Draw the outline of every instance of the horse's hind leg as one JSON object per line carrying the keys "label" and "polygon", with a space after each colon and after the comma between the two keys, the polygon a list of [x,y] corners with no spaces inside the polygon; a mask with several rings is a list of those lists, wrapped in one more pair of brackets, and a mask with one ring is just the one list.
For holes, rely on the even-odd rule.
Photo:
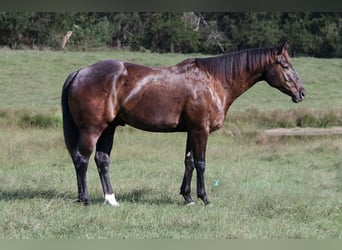
{"label": "horse's hind leg", "polygon": [[102,186],[105,199],[105,203],[109,202],[108,203],[113,206],[119,206],[119,204],[116,200],[115,197],[110,180],[109,174],[110,154],[113,144],[113,138],[115,130],[115,125],[111,124],[104,130],[99,139],[96,146],[95,162],[96,162]]}
{"label": "horse's hind leg", "polygon": [[86,205],[89,204],[89,197],[87,187],[86,175],[90,156],[93,151],[98,136],[88,133],[81,132],[80,137],[78,141],[77,150],[72,155],[73,162],[75,167],[77,177],[78,193],[78,202],[82,202]]}
{"label": "horse's hind leg", "polygon": [[87,189],[86,174],[88,166],[89,160],[90,159],[86,157],[81,154],[78,151],[72,156],[76,172],[77,179],[78,195],[78,202],[82,202],[86,205],[90,204],[89,203],[89,197]]}

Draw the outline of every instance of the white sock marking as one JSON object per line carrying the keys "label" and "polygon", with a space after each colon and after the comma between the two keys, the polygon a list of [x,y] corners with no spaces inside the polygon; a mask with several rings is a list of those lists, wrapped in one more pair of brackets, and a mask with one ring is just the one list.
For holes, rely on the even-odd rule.
{"label": "white sock marking", "polygon": [[105,198],[104,204],[109,203],[109,205],[113,206],[114,207],[118,207],[119,205],[120,204],[116,201],[115,196],[114,194],[107,194],[106,193]]}
{"label": "white sock marking", "polygon": [[187,206],[191,206],[195,205],[195,202],[193,201],[191,202],[186,204]]}

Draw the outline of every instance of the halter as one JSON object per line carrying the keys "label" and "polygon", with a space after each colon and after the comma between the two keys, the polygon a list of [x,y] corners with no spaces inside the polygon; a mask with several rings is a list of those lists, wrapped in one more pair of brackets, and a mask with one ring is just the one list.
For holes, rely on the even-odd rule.
{"label": "halter", "polygon": [[282,69],[281,72],[286,82],[290,82],[290,80],[288,76],[287,77],[287,73],[286,75]]}

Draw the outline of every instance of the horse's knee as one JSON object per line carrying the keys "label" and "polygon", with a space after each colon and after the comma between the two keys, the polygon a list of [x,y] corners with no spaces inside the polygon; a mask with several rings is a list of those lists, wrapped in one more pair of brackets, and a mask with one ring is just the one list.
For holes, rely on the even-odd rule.
{"label": "horse's knee", "polygon": [[110,159],[109,155],[105,153],[101,152],[96,152],[95,157],[95,161],[97,165],[98,169],[100,172],[104,173],[108,172],[109,169]]}

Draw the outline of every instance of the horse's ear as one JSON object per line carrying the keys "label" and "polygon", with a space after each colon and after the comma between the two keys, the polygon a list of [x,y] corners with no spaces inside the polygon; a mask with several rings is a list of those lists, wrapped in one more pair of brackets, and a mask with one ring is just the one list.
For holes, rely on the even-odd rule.
{"label": "horse's ear", "polygon": [[278,49],[278,55],[281,55],[282,54],[288,49],[289,45],[288,41],[285,41]]}

